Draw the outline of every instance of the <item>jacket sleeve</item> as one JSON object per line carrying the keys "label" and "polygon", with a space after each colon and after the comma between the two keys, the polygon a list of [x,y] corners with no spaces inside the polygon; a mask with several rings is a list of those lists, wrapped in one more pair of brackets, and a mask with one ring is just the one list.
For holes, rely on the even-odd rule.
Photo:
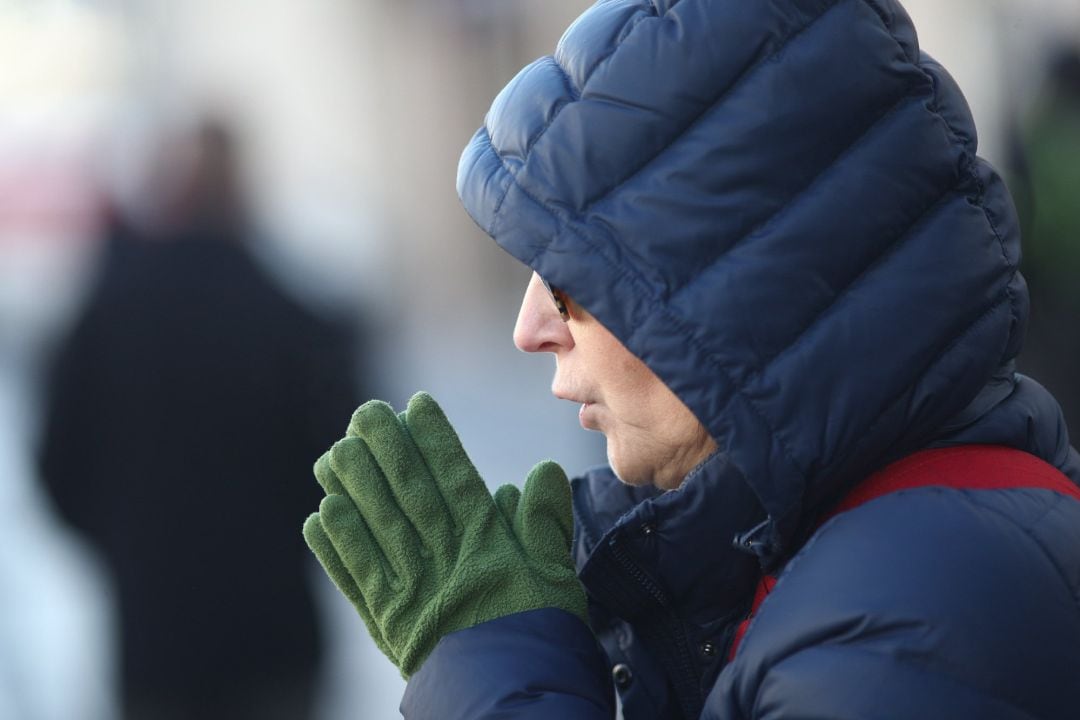
{"label": "jacket sleeve", "polygon": [[559,609],[546,608],[506,616],[444,636],[417,673],[410,678],[400,709],[406,720],[450,719],[493,720],[497,718],[581,720],[607,720],[614,717],[614,694],[603,653],[589,629],[579,618]]}
{"label": "jacket sleeve", "polygon": [[734,659],[725,667],[708,697],[703,720],[806,720],[976,718],[999,720],[1075,718],[1080,699],[1076,668],[1080,662],[1080,618],[1075,607],[1076,576],[1063,575],[1059,568],[1077,567],[1075,545],[1080,535],[1080,503],[1048,491],[921,489],[892,494],[842,515],[825,525],[792,561],[758,611]]}

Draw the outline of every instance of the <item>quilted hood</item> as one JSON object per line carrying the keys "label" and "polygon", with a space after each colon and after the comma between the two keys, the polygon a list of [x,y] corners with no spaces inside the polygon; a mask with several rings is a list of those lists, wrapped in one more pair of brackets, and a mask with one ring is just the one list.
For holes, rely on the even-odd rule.
{"label": "quilted hood", "polygon": [[899,4],[885,0],[600,0],[569,27],[553,54],[526,66],[500,93],[462,156],[456,185],[467,212],[499,245],[576,299],[640,358],[695,412],[755,492],[779,539],[792,535],[818,507],[887,461],[923,446],[963,411],[1014,382],[1010,362],[1021,346],[1028,296],[1019,272],[1019,227],[1009,194],[993,168],[979,158],[971,113],[951,76],[919,49],[912,23]]}

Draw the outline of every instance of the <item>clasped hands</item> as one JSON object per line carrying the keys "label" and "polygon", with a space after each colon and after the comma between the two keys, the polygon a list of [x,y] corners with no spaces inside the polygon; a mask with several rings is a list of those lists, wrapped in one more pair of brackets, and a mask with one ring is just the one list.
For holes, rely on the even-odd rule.
{"label": "clasped hands", "polygon": [[510,614],[547,607],[561,608],[586,620],[586,601],[570,555],[572,522],[570,491],[566,476],[557,464],[548,460],[533,467],[522,491],[505,484],[492,496],[466,454],[443,411],[429,395],[418,392],[400,415],[382,401],[370,401],[355,411],[346,435],[315,463],[315,476],[327,495],[303,526],[304,538],[332,580],[355,607],[378,646],[407,678],[415,672],[444,635]]}

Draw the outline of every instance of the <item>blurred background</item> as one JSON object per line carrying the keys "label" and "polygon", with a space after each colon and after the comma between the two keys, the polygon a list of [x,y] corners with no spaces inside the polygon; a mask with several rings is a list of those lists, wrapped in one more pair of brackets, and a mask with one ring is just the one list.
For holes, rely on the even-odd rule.
{"label": "blurred background", "polygon": [[[579,430],[575,408],[549,397],[551,360],[518,354],[509,339],[528,272],[484,237],[461,210],[454,189],[457,158],[498,90],[527,62],[551,51],[562,31],[588,4],[566,0],[230,0],[0,0],[0,718],[22,720],[138,720],[142,718],[394,718],[404,683],[306,552],[299,528],[320,497],[309,469],[316,456],[344,431],[352,407],[371,396],[401,405],[419,388],[439,398],[488,483],[520,482],[535,461],[550,456],[574,472],[603,460],[602,438]],[[1007,175],[1022,214],[1033,319],[1020,367],[1050,387],[1062,402],[1074,434],[1080,433],[1080,200],[1080,3],[1075,0],[913,0],[907,3],[926,49],[952,71],[969,98],[979,126],[982,153]]]}

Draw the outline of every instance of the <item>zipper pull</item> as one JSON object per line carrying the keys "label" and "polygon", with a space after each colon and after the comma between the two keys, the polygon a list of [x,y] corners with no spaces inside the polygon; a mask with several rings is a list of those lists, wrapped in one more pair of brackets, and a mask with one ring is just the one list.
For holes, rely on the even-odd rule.
{"label": "zipper pull", "polygon": [[745,532],[736,535],[732,542],[733,548],[756,557],[763,568],[769,568],[780,552],[780,545],[775,536],[775,529],[772,517],[767,517],[764,521]]}

